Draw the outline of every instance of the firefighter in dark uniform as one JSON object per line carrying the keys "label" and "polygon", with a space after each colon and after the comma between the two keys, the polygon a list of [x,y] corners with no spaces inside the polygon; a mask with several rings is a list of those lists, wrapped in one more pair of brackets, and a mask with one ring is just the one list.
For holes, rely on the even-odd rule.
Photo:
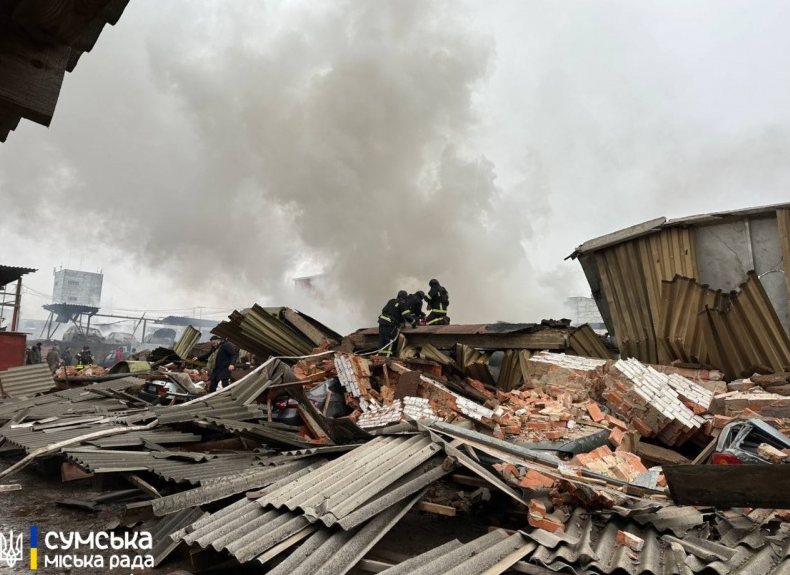
{"label": "firefighter in dark uniform", "polygon": [[416,319],[406,304],[407,292],[401,290],[394,299],[389,300],[382,310],[382,312],[378,319],[379,329],[379,349],[384,356],[391,357],[393,345],[398,336],[400,328],[405,322],[409,322],[414,326],[416,323]]}
{"label": "firefighter in dark uniform", "polygon": [[415,323],[424,323],[426,315],[422,310],[422,306],[425,294],[421,289],[413,294],[408,295],[406,299],[406,304],[413,316],[418,321]]}
{"label": "firefighter in dark uniform", "polygon": [[428,305],[429,313],[426,321],[426,325],[448,325],[450,322],[447,312],[449,305],[449,296],[447,291],[435,278],[429,281],[430,290],[424,298]]}

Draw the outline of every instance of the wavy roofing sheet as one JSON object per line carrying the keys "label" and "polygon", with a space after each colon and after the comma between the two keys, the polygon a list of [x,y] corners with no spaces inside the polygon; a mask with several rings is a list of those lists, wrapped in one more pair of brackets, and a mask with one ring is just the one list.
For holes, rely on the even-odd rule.
{"label": "wavy roofing sheet", "polygon": [[36,394],[49,391],[55,387],[51,371],[46,363],[30,365],[9,368],[9,369],[0,373],[0,391],[3,397],[31,397]]}
{"label": "wavy roofing sheet", "polygon": [[441,446],[421,434],[408,437],[379,437],[301,478],[259,499],[258,503],[263,507],[270,506],[291,511],[302,510],[310,521],[321,521],[330,527],[367,503],[442,450]]}
{"label": "wavy roofing sheet", "polygon": [[723,371],[728,379],[751,376],[756,366],[766,366],[778,372],[790,369],[790,340],[756,273],[750,270],[747,274],[747,281],[740,286],[740,291],[730,299],[731,304],[729,309],[724,311],[709,308],[704,311],[703,326],[703,333],[712,364]]}
{"label": "wavy roofing sheet", "polygon": [[412,558],[381,572],[386,575],[432,575],[440,573],[448,575],[494,575],[506,571],[526,555],[536,548],[537,544],[519,532],[509,535],[503,530],[497,529],[464,545],[457,541],[452,541],[440,547]]}
{"label": "wavy roofing sheet", "polygon": [[191,325],[188,325],[177,342],[174,348],[174,352],[181,358],[186,359],[189,357],[193,348],[198,342],[201,336],[201,332],[196,329]]}
{"label": "wavy roofing sheet", "polygon": [[272,356],[297,356],[308,355],[317,346],[316,339],[326,339],[339,343],[340,336],[316,320],[289,308],[264,308],[255,304],[241,312],[235,310],[229,317],[229,321],[220,322],[211,332],[225,337],[239,347],[263,357]]}
{"label": "wavy roofing sheet", "polygon": [[[525,557],[527,563],[543,566],[553,571],[571,571],[578,574],[614,574],[689,575],[693,573],[716,573],[720,575],[783,575],[790,572],[790,561],[787,561],[788,539],[775,547],[765,543],[755,548],[746,545],[743,540],[735,540],[728,545],[699,536],[708,533],[707,529],[681,536],[660,533],[656,528],[681,531],[691,522],[692,511],[688,508],[671,518],[666,514],[664,522],[656,522],[651,526],[641,528],[632,522],[613,519],[603,524],[596,521],[583,509],[577,508],[566,525],[566,532],[553,534],[538,529],[526,535],[539,545]],[[638,553],[616,542],[619,529],[644,540],[644,547]]]}

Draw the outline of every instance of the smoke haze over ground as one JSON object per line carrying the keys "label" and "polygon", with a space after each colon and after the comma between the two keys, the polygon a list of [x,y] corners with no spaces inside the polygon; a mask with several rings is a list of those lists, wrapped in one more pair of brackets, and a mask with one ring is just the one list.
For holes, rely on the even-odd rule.
{"label": "smoke haze over ground", "polygon": [[[454,322],[531,321],[563,315],[562,300],[589,292],[577,262],[561,261],[581,241],[648,219],[788,201],[790,138],[790,75],[780,57],[790,46],[782,25],[790,9],[781,3],[701,2],[681,8],[658,3],[428,2],[415,0],[264,3],[133,0],[117,26],[106,28],[95,48],[66,79],[51,129],[24,122],[0,148],[1,263],[42,268],[27,283],[43,293],[51,292],[50,266],[103,268],[107,282],[103,306],[141,309],[212,308],[216,319],[253,302],[298,307],[342,331],[373,324],[382,304],[399,289],[426,289],[429,278],[437,277],[449,288]],[[293,289],[291,277],[327,271],[329,298],[320,303]],[[29,317],[43,301],[27,298],[25,312]]]}

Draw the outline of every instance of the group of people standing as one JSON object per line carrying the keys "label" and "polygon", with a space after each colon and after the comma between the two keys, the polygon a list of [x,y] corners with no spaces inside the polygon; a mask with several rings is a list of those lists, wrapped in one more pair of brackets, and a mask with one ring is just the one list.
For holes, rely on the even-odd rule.
{"label": "group of people standing", "polygon": [[[400,290],[394,298],[389,300],[382,310],[381,314],[378,319],[379,329],[379,349],[383,355],[390,357],[393,345],[402,327],[408,322],[413,328],[422,325],[449,325],[450,319],[447,314],[449,305],[449,296],[447,291],[436,278],[429,281],[429,290],[427,294],[420,289],[413,294],[409,294],[404,290]],[[428,316],[422,310],[423,302],[427,302]]]}
{"label": "group of people standing", "polygon": [[91,365],[93,361],[92,353],[89,346],[85,345],[74,357],[70,347],[66,347],[62,354],[58,345],[55,345],[50,348],[45,357],[42,357],[42,341],[26,348],[25,365],[34,365],[46,362],[51,371],[55,371],[62,365],[68,366],[72,364],[72,361],[76,360],[78,367]]}

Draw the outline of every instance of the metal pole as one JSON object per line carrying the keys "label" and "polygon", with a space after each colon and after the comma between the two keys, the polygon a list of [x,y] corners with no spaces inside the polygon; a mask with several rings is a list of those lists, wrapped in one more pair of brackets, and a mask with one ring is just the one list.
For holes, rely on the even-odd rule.
{"label": "metal pole", "polygon": [[143,322],[143,327],[141,340],[141,344],[144,343],[146,332],[147,323],[147,319],[144,319]]}
{"label": "metal pole", "polygon": [[17,282],[13,312],[11,327],[11,331],[16,332],[18,329],[19,316],[21,307],[21,294],[22,282],[20,277]]}

